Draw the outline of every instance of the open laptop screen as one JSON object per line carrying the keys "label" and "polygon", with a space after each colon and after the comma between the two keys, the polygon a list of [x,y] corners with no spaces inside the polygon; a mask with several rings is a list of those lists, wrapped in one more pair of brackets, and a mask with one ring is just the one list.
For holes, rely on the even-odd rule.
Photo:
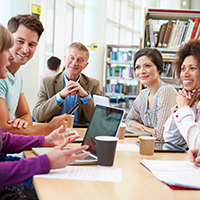
{"label": "open laptop screen", "polygon": [[82,144],[86,144],[90,146],[90,148],[88,149],[92,154],[96,155],[96,142],[94,138],[97,136],[116,136],[117,133],[124,114],[124,110],[112,107],[100,105],[96,105],[92,118],[90,122],[87,130]]}

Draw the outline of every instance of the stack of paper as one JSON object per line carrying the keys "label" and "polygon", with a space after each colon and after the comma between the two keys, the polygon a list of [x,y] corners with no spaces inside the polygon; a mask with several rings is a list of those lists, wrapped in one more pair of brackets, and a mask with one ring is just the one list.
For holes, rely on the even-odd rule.
{"label": "stack of paper", "polygon": [[144,159],[140,161],[140,162],[153,173],[154,176],[161,181],[165,182],[166,184],[183,187],[187,188],[200,189],[200,168],[188,161],[172,161],[152,160],[148,160]]}

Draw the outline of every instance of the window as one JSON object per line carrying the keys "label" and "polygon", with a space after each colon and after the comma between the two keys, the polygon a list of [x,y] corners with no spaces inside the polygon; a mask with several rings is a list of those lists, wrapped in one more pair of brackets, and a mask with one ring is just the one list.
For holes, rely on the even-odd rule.
{"label": "window", "polygon": [[140,33],[142,32],[141,13],[142,12],[141,1],[131,0],[109,0],[111,1],[107,1],[107,12],[106,39],[106,43],[109,44],[135,45],[139,45],[140,37]]}

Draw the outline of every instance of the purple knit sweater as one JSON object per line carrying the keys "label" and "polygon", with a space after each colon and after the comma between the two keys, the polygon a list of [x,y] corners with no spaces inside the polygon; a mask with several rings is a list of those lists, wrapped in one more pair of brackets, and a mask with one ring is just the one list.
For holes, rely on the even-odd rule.
{"label": "purple knit sweater", "polygon": [[[21,159],[18,161],[4,162],[0,162],[0,188],[17,185],[26,181],[34,175],[48,173],[50,170],[50,166],[49,161],[47,155],[43,155],[37,157],[31,158]],[[16,135],[9,133],[3,133],[0,129],[0,152],[3,153],[16,153],[20,152],[24,150],[29,150],[33,147],[42,147],[46,138],[43,136],[30,136]]]}

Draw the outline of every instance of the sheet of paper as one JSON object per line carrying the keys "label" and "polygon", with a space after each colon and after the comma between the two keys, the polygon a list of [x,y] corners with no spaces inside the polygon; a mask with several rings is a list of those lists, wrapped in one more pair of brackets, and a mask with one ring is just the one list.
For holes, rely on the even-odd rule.
{"label": "sheet of paper", "polygon": [[95,181],[114,182],[121,182],[122,176],[122,169],[118,168],[102,167],[94,167],[72,166],[68,166],[62,169],[51,170],[49,174],[39,175],[33,176],[36,177],[48,178],[59,179],[63,179],[80,180]]}
{"label": "sheet of paper", "polygon": [[162,171],[159,171],[155,170],[157,171],[152,171],[153,175],[158,179],[162,181],[167,183],[167,184],[179,186],[185,187],[189,188],[200,189],[200,172],[195,170],[193,171],[185,171],[177,172],[172,171],[168,172],[167,173]]}
{"label": "sheet of paper", "polygon": [[140,161],[145,167],[149,169],[156,178],[168,184],[172,185],[179,186],[196,189],[200,189],[200,167],[195,166],[194,164],[188,161],[172,161],[154,160],[150,160],[144,159]]}
{"label": "sheet of paper", "polygon": [[139,147],[135,144],[119,144],[118,142],[116,149],[116,151],[130,151],[139,152]]}
{"label": "sheet of paper", "polygon": [[156,160],[150,160],[145,159],[141,160],[141,163],[145,165],[150,171],[155,170],[169,171],[172,170],[179,171],[192,170],[196,168],[198,170],[200,170],[200,168],[196,166],[192,163],[188,161],[172,161]]}

